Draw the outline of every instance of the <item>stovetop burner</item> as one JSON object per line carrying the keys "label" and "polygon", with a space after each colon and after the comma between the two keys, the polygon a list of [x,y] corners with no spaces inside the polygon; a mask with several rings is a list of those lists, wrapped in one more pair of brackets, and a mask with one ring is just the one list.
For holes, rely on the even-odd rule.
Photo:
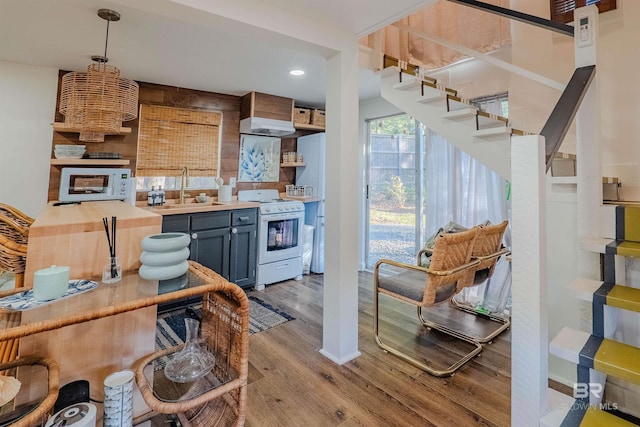
{"label": "stovetop burner", "polygon": [[238,201],[246,201],[257,202],[261,205],[259,210],[262,215],[267,214],[304,211],[304,205],[301,201],[293,200],[281,199],[278,190],[250,190],[238,191]]}

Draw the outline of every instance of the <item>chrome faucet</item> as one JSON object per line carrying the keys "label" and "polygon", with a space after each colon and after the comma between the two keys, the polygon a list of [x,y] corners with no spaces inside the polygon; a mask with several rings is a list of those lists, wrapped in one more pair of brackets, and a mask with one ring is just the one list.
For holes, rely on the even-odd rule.
{"label": "chrome faucet", "polygon": [[185,198],[184,190],[188,183],[189,174],[189,170],[185,165],[182,170],[180,185],[180,191],[179,202],[180,204],[184,204],[184,196]]}

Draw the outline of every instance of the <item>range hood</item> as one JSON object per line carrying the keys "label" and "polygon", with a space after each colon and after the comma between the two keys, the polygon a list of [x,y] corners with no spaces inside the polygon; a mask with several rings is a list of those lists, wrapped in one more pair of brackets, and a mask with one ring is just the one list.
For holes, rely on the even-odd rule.
{"label": "range hood", "polygon": [[295,133],[296,130],[293,125],[293,122],[281,120],[257,117],[248,117],[240,121],[240,133],[271,136],[278,137],[289,135]]}

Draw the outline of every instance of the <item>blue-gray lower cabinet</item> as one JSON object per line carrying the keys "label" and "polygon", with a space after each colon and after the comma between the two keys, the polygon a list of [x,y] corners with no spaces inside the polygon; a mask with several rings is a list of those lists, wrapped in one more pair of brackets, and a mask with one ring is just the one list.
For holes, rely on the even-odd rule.
{"label": "blue-gray lower cabinet", "polygon": [[256,276],[257,252],[257,208],[188,214],[164,215],[162,232],[182,232],[191,235],[190,254],[190,259],[195,261],[215,271],[226,279],[244,288],[255,286]]}

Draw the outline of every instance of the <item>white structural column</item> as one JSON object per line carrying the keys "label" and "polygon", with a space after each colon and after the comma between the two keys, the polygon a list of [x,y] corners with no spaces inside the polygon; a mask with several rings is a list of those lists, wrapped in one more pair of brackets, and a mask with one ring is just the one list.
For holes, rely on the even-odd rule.
{"label": "white structural column", "polygon": [[512,377],[511,398],[511,425],[521,427],[538,426],[540,417],[546,412],[547,403],[548,353],[548,320],[546,268],[546,222],[545,218],[546,206],[545,171],[545,139],[541,136],[512,137],[511,160],[511,170],[519,172],[512,174],[512,329],[511,348]]}
{"label": "white structural column", "polygon": [[358,51],[357,40],[354,35],[352,44],[343,48],[327,61],[326,138],[326,201],[325,224],[325,253],[323,335],[323,346],[320,352],[325,356],[338,364],[342,364],[360,355],[358,348],[358,206],[357,183],[359,178],[358,161],[358,107]]}
{"label": "white structural column", "polygon": [[[602,170],[600,156],[600,118],[598,90],[598,72],[596,67],[596,74],[577,112],[575,120],[576,124],[577,201],[577,226],[578,240],[593,237],[601,237],[599,221],[602,202]],[[587,7],[579,8],[574,13],[576,23],[585,17],[588,21],[591,41],[586,43],[581,40],[578,28],[575,40],[575,57],[576,67],[582,67],[596,64],[598,21],[598,10],[595,4]],[[600,262],[598,254],[586,251],[580,251],[578,259],[578,271],[583,278],[599,279],[600,271]]]}

